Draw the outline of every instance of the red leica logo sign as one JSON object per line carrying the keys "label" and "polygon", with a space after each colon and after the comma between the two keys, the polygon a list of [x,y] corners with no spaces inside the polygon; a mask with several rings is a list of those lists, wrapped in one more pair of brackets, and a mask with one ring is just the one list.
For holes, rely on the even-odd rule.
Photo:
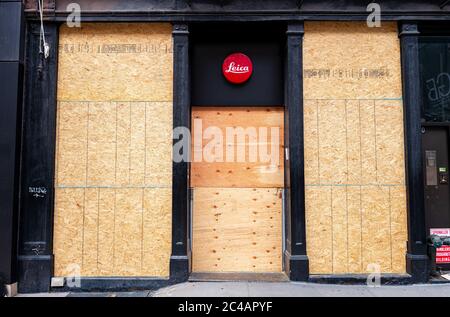
{"label": "red leica logo sign", "polygon": [[251,61],[249,57],[244,54],[240,53],[235,53],[230,55],[224,60],[222,68],[225,78],[230,82],[236,84],[240,84],[245,82],[251,77],[253,70],[253,66]]}

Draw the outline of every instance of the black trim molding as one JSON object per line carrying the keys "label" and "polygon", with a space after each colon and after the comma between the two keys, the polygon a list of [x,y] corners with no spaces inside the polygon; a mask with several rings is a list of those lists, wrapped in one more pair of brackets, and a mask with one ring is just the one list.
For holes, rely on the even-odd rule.
{"label": "black trim molding", "polygon": [[[175,158],[173,161],[172,202],[172,252],[170,260],[170,279],[179,282],[187,281],[191,268],[191,256],[189,236],[190,212],[189,177],[189,161],[175,162]],[[174,62],[173,67],[174,78],[173,95],[173,128],[184,127],[190,128],[190,82],[189,59],[189,30],[187,24],[173,24],[173,31]],[[189,147],[181,149],[183,151],[188,151],[186,155],[190,156],[190,140],[184,143]],[[173,139],[174,144],[180,141]]]}
{"label": "black trim molding", "polygon": [[46,292],[50,290],[50,282],[53,271],[53,242],[54,176],[56,133],[56,96],[57,74],[58,34],[58,24],[46,24],[45,28],[47,41],[50,46],[50,54],[47,60],[39,52],[39,34],[40,26],[36,23],[28,24],[25,81],[24,121],[23,128],[21,201],[19,239],[19,292],[25,293],[34,292]]}
{"label": "black trim molding", "polygon": [[285,159],[285,187],[286,191],[285,200],[285,251],[284,258],[285,270],[291,280],[298,281],[307,281],[309,276],[309,262],[306,251],[305,199],[304,160],[303,109],[303,80],[302,49],[304,30],[303,23],[288,23],[286,35],[287,35],[285,77],[285,144],[286,148]]}
{"label": "black trim molding", "polygon": [[[83,21],[106,21],[110,20],[133,21],[177,21],[181,23],[188,21],[244,21],[257,21],[280,20],[288,21],[299,20],[356,20],[365,21],[368,15],[367,6],[371,1],[351,0],[342,1],[328,0],[192,0],[169,0],[165,1],[157,0],[110,1],[78,0],[83,12]],[[403,19],[412,20],[450,20],[450,4],[444,4],[444,0],[402,0],[377,0],[381,7],[383,20],[399,20]],[[46,0],[44,6],[47,19],[52,20],[64,21],[71,12],[66,9],[73,0]],[[37,19],[37,3],[33,0],[26,0],[26,11],[30,18]]]}
{"label": "black trim molding", "polygon": [[429,260],[427,254],[424,197],[422,150],[421,119],[421,94],[419,74],[419,45],[418,41],[419,33],[417,24],[406,22],[400,25],[399,35],[401,44],[401,55],[404,103],[405,141],[406,175],[407,192],[408,236],[406,260],[406,266],[407,272],[411,275],[413,283],[427,282],[429,277]]}

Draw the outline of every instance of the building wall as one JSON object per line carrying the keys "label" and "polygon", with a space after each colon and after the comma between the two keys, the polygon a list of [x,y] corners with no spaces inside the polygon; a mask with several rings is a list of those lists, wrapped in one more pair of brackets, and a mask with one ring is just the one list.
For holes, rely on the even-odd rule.
{"label": "building wall", "polygon": [[379,264],[382,272],[402,273],[406,271],[405,258],[407,234],[405,180],[405,170],[400,49],[396,23],[383,22],[381,28],[368,28],[364,22],[306,22],[304,42],[304,98],[306,203],[307,243],[311,274],[367,273],[369,264]]}
{"label": "building wall", "polygon": [[168,276],[171,238],[172,124],[172,102],[173,62],[171,25],[167,24],[83,23],[81,29],[62,26],[60,30],[58,71],[57,142],[56,158],[54,243],[55,265],[55,276],[64,276],[80,272],[82,276]]}

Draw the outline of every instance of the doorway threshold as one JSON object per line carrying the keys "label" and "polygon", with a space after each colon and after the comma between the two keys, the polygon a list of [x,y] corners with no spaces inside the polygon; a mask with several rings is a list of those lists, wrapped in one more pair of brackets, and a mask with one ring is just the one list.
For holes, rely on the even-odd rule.
{"label": "doorway threshold", "polygon": [[246,273],[238,272],[216,273],[205,273],[198,272],[194,273],[191,273],[189,277],[189,282],[288,282],[289,280],[288,276],[284,273]]}

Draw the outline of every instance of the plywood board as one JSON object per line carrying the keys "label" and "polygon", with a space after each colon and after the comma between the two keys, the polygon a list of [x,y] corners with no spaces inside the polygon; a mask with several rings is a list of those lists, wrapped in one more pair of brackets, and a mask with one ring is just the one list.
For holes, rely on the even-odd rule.
{"label": "plywood board", "polygon": [[55,276],[67,276],[76,273],[81,274],[83,255],[83,223],[85,207],[85,188],[67,189],[57,189],[55,191],[54,242],[53,250],[55,257]]}
{"label": "plywood board", "polygon": [[307,247],[307,252],[310,263],[310,271],[314,274],[325,274],[333,272],[333,236],[332,225],[333,221],[332,216],[332,191],[331,187],[321,186],[311,186],[306,188],[305,193],[306,217]]}
{"label": "plywood board", "polygon": [[56,190],[55,217],[55,276],[64,276],[70,273],[71,263],[78,267],[82,276],[150,276],[165,277],[169,275],[169,266],[171,231],[172,137],[172,37],[170,24],[84,23],[81,29],[62,26],[60,32],[58,76],[57,143],[55,184]]}
{"label": "plywood board", "polygon": [[[271,188],[284,186],[283,176],[284,172],[284,112],[283,108],[251,107],[197,107],[192,109],[193,135],[191,174],[191,187],[262,187]],[[249,133],[244,135],[245,139],[240,139],[232,134],[227,139],[227,130],[239,128]],[[208,150],[212,144],[219,144],[216,151]],[[212,153],[212,159],[208,159],[205,153]],[[217,138],[212,135],[214,131],[219,132],[215,135],[223,137]],[[241,159],[237,153],[243,153]],[[250,153],[256,154],[252,157]],[[266,135],[260,131],[265,131]]]}
{"label": "plywood board", "polygon": [[400,48],[398,34],[397,23],[383,22],[381,28],[368,28],[366,22],[318,22],[306,21],[305,26],[305,32],[303,48],[304,82],[304,95],[306,99],[360,99],[383,98],[398,98],[402,96],[401,75]]}
{"label": "plywood board", "polygon": [[172,101],[173,64],[172,33],[171,23],[88,23],[84,22],[80,28],[71,28],[63,24],[60,29],[58,68],[58,100],[71,101]]}
{"label": "plywood board", "polygon": [[279,189],[253,188],[194,188],[193,228],[193,272],[281,272],[282,268],[281,211],[281,193]]}
{"label": "plywood board", "polygon": [[[79,269],[82,276],[168,276],[171,241],[171,188],[133,188],[119,189],[97,188],[78,188],[76,189],[57,189],[55,211],[55,276],[66,276],[72,272],[74,268]],[[71,249],[72,253],[65,251]]]}
{"label": "plywood board", "polygon": [[363,22],[305,22],[304,53],[304,110],[306,206],[308,252],[311,274],[367,273],[368,264],[378,264],[384,273],[405,273],[405,247],[407,235],[403,121],[401,90],[400,49],[396,23],[383,23],[382,28],[368,28]]}
{"label": "plywood board", "polygon": [[70,186],[82,184],[86,184],[87,145],[88,118],[87,103],[58,102],[57,134],[58,136],[57,142],[56,169],[56,185],[63,184]]}

